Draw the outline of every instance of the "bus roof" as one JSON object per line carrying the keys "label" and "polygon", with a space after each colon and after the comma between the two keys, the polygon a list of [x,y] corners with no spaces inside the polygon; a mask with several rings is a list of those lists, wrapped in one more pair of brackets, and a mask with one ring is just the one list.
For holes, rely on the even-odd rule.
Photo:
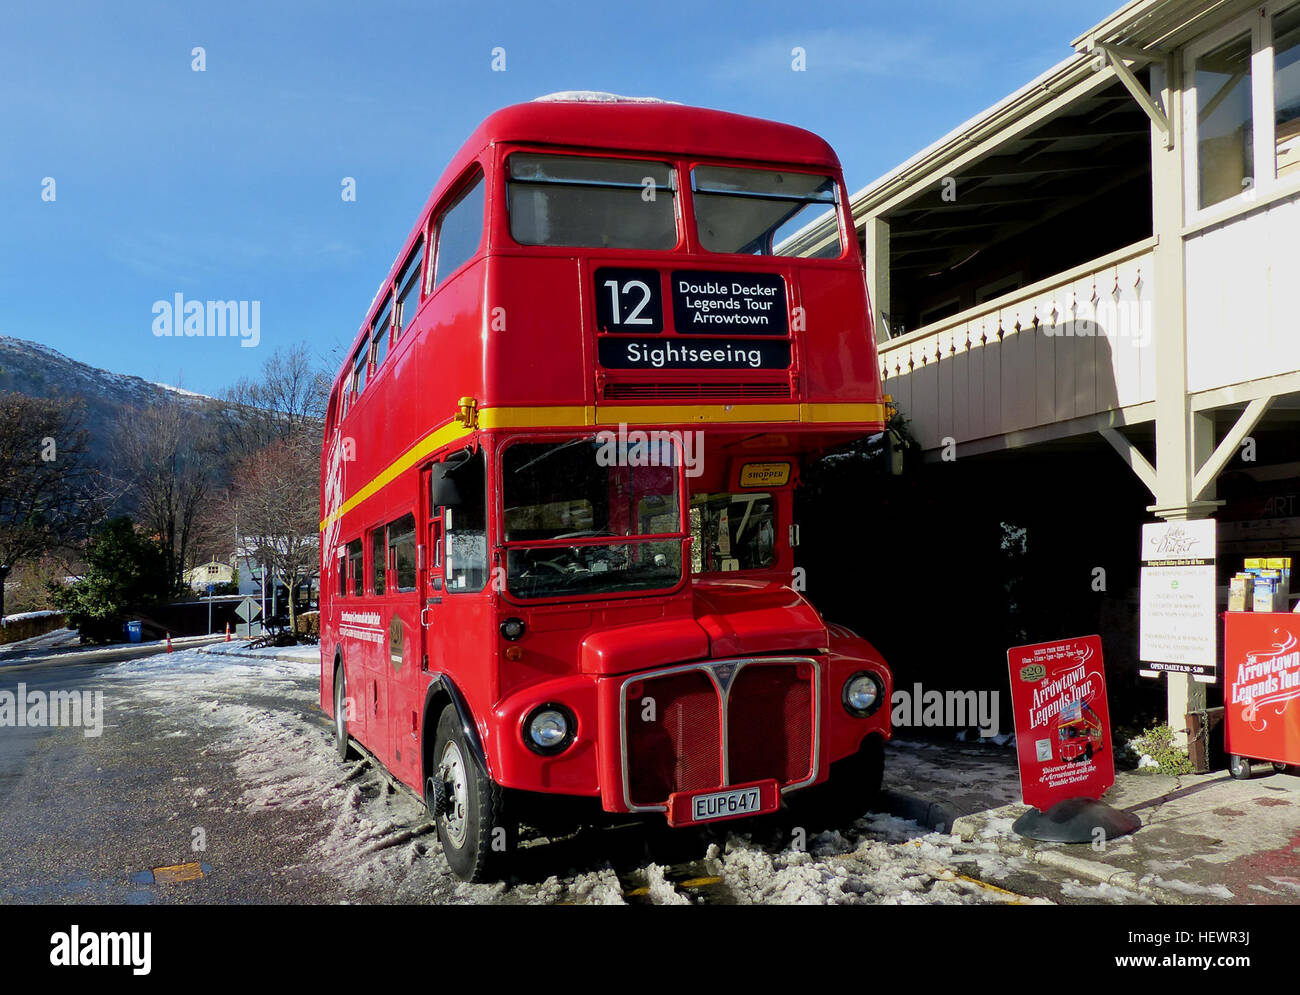
{"label": "bus roof", "polygon": [[380,292],[396,277],[397,271],[424,229],[425,219],[447,188],[486,147],[495,143],[563,146],[642,154],[767,161],[839,170],[839,160],[829,144],[808,130],[769,120],[649,98],[628,98],[596,91],[565,91],[500,109],[483,120],[446,166],[386,276],[379,284],[335,382],[347,374],[353,354],[364,338]]}
{"label": "bus roof", "polygon": [[493,142],[544,144],[645,153],[765,160],[838,169],[839,161],[828,143],[812,133],[794,126],[727,112],[643,99],[592,99],[576,92],[570,100],[561,95],[504,108],[487,117],[465,143],[464,150],[473,153]]}

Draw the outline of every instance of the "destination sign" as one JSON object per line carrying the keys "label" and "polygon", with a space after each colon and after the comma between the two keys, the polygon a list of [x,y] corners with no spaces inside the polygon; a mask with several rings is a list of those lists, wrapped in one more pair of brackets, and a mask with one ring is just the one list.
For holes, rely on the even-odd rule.
{"label": "destination sign", "polygon": [[769,341],[757,340],[741,341],[706,338],[675,337],[652,339],[603,338],[598,342],[600,363],[604,368],[621,369],[678,370],[788,369],[791,359],[789,341]]}
{"label": "destination sign", "polygon": [[673,272],[671,276],[671,296],[676,330],[682,334],[721,334],[785,336],[788,332],[787,305],[784,280],[779,274],[720,272],[690,270]]}

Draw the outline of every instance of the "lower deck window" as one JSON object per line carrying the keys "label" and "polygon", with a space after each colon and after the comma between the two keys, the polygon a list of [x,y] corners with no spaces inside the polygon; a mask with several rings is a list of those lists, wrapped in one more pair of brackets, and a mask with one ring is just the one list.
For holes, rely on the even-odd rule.
{"label": "lower deck window", "polygon": [[347,544],[347,556],[348,574],[351,580],[351,593],[355,596],[361,596],[363,592],[363,549],[361,539],[356,539]]}
{"label": "lower deck window", "polygon": [[692,543],[692,572],[699,573],[759,569],[770,567],[775,564],[776,528],[775,502],[769,493],[699,494],[692,497],[690,516]]}

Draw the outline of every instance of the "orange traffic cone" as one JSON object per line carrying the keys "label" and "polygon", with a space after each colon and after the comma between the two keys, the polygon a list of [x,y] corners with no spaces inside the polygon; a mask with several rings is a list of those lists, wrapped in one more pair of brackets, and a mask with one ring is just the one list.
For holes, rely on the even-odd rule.
{"label": "orange traffic cone", "polygon": [[227,643],[231,641],[231,634],[230,625],[227,621],[225,629],[225,640]]}
{"label": "orange traffic cone", "polygon": [[169,653],[173,652],[171,637],[169,631],[166,635],[167,651]]}

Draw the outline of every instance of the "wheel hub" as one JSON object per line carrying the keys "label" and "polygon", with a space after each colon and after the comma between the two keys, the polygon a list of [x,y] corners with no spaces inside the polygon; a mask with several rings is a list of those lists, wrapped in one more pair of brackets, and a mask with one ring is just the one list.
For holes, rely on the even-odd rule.
{"label": "wheel hub", "polygon": [[458,849],[464,844],[467,832],[468,794],[467,774],[462,754],[456,743],[448,742],[444,748],[437,773],[434,779],[435,818],[439,819],[449,842]]}

